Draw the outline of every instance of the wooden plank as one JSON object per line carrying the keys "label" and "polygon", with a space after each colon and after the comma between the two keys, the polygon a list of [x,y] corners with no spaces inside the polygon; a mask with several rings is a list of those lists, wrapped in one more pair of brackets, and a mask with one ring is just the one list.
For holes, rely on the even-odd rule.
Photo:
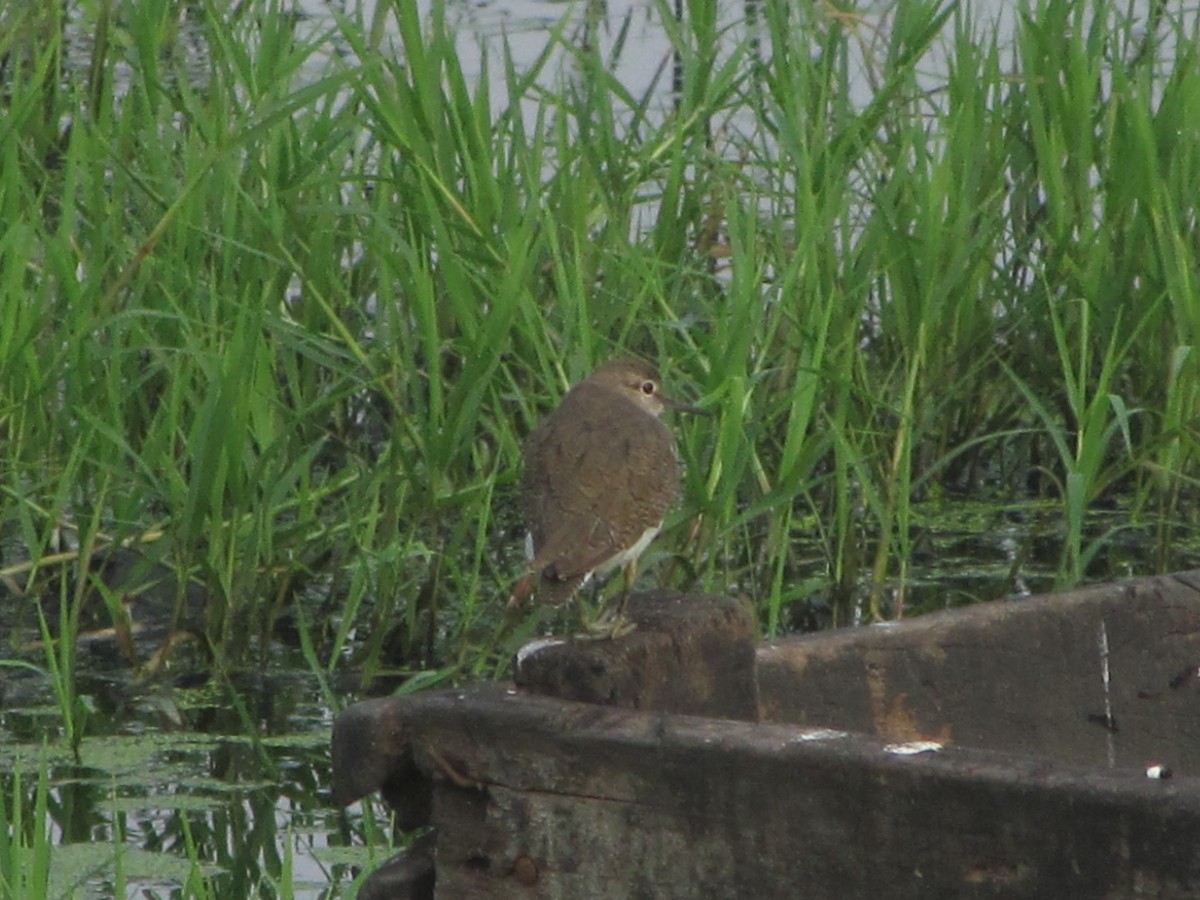
{"label": "wooden plank", "polygon": [[754,610],[748,602],[714,595],[685,595],[675,591],[660,590],[630,595],[627,613],[638,629],[619,640],[573,640],[555,639],[535,641],[518,653],[514,668],[516,685],[529,692],[618,707],[751,720],[758,718],[756,664],[757,629]]}
{"label": "wooden plank", "polygon": [[396,812],[398,826],[403,829],[415,829],[428,824],[431,818],[432,784],[418,769],[413,759],[410,730],[406,722],[408,706],[401,698],[378,698],[354,704],[337,716],[333,731],[331,750],[333,769],[333,799],[338,806],[345,806],[377,790]]}
{"label": "wooden plank", "polygon": [[386,861],[371,873],[360,886],[355,900],[428,900],[434,896],[436,870],[434,857],[436,840],[432,833],[427,833],[415,841],[410,848]]}
{"label": "wooden plank", "polygon": [[[381,786],[412,822],[428,821],[436,828],[436,896],[460,898],[773,897],[1188,897],[1200,895],[1200,743],[1195,708],[1200,688],[1200,573],[1184,573],[1015,602],[989,604],[897,624],[781,641],[759,649],[747,689],[745,662],[730,666],[751,640],[742,627],[728,629],[738,650],[710,664],[732,601],[674,598],[679,625],[646,630],[636,651],[617,642],[563,645],[522,675],[530,686],[623,705],[625,709],[531,694],[505,684],[374,701],[344,712],[335,725],[335,792],[341,803]],[[749,698],[771,720],[758,723],[678,714],[680,709],[746,711]],[[1168,762],[1179,777],[1151,781],[1144,772],[1150,762]],[[693,627],[709,635],[702,641],[687,637]]]}
{"label": "wooden plank", "polygon": [[613,898],[617,897],[790,896],[801,885],[820,897],[951,897],[1125,896],[1185,897],[1200,889],[1200,780],[1188,777],[1153,782],[1139,772],[1083,769],[958,747],[915,753],[871,738],[774,724],[761,725],[613,710],[483,689],[460,694],[431,696],[402,714],[414,732],[415,761],[436,783],[433,823],[437,829],[437,897]]}
{"label": "wooden plank", "polygon": [[764,719],[841,728],[896,740],[927,738],[1022,754],[1035,754],[1087,766],[1144,766],[1163,761],[1180,770],[1200,771],[1200,679],[1200,572],[1180,574],[1098,586],[1025,600],[991,603],[922,617],[901,623],[791,638],[764,645],[758,652],[758,680]]}

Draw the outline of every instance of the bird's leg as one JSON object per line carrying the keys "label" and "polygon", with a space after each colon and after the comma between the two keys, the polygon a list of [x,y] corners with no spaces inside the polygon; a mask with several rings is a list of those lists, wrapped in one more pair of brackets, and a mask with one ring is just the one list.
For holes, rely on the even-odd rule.
{"label": "bird's leg", "polygon": [[627,635],[636,629],[636,623],[627,618],[626,611],[629,596],[636,577],[636,560],[628,562],[624,568],[624,589],[614,604],[607,604],[597,618],[590,623],[584,623],[584,637],[594,639],[614,639]]}
{"label": "bird's leg", "polygon": [[601,587],[597,579],[588,579],[590,587],[586,584],[568,601],[576,607],[581,631],[580,636],[591,635],[596,629],[596,623],[599,619],[600,614],[597,610],[602,608],[603,603]]}

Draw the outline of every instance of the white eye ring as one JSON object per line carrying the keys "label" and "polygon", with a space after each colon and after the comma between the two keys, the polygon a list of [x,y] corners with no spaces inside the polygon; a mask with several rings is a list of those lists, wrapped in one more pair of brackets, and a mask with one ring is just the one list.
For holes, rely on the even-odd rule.
{"label": "white eye ring", "polygon": [[656,389],[654,382],[650,380],[646,380],[641,385],[641,391],[647,395],[651,395],[655,393]]}

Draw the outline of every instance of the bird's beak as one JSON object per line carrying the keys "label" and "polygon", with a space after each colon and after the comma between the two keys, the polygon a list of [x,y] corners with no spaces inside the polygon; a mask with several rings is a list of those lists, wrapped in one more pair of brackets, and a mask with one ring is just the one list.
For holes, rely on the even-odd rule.
{"label": "bird's beak", "polygon": [[677,411],[705,417],[710,417],[714,415],[712,411],[703,409],[699,407],[686,404],[660,394],[660,399],[667,408]]}

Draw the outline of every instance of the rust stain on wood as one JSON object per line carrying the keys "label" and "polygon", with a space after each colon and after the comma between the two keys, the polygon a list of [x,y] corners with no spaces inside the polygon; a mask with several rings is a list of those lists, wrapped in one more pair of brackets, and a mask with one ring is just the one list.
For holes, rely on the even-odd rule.
{"label": "rust stain on wood", "polygon": [[889,696],[886,669],[880,665],[868,664],[865,668],[865,680],[871,704],[874,734],[891,741],[935,741],[941,743],[951,743],[953,731],[951,724],[945,724],[931,732],[923,728],[909,702],[907,692],[898,692]]}

